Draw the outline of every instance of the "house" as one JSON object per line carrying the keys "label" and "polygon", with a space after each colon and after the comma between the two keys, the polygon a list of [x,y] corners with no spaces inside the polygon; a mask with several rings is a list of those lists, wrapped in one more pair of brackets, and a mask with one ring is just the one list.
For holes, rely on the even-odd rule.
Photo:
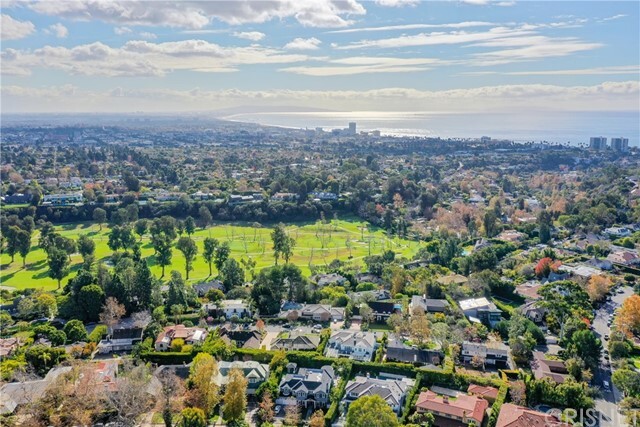
{"label": "house", "polygon": [[500,322],[502,312],[491,302],[485,297],[463,300],[459,302],[460,307],[468,319],[473,322],[480,323],[487,323],[492,326]]}
{"label": "house", "polygon": [[3,358],[12,355],[15,351],[20,345],[20,339],[13,337],[8,338],[0,339],[0,358]]}
{"label": "house", "polygon": [[612,252],[605,258],[613,264],[618,264],[628,266],[635,265],[640,263],[640,258],[637,253],[633,251],[620,249]]}
{"label": "house", "polygon": [[530,427],[534,426],[553,427],[571,427],[571,424],[559,421],[554,415],[537,411],[510,403],[506,403],[501,406],[499,415],[496,423],[496,427]]}
{"label": "house", "polygon": [[527,300],[536,300],[540,299],[539,291],[543,285],[541,282],[534,280],[530,280],[520,285],[516,286],[515,291],[517,294],[523,297]]}
{"label": "house", "polygon": [[257,330],[233,329],[231,325],[224,325],[218,329],[219,337],[229,344],[233,343],[237,348],[258,349],[261,347],[261,343],[263,338],[261,333]]}
{"label": "house", "polygon": [[122,327],[113,329],[112,333],[98,343],[97,349],[100,354],[106,354],[114,352],[127,351],[131,351],[136,344],[142,342],[143,334],[143,328],[132,326],[130,327]]}
{"label": "house", "polygon": [[372,358],[378,345],[374,334],[369,332],[363,332],[343,330],[333,332],[329,339],[325,351],[326,357],[344,357],[360,361],[371,361]]}
{"label": "house", "polygon": [[371,308],[373,318],[375,322],[384,323],[392,314],[402,312],[402,306],[400,303],[388,302],[376,301],[372,301],[366,304]]}
{"label": "house", "polygon": [[467,392],[472,395],[475,395],[482,398],[486,400],[492,404],[496,399],[498,395],[499,391],[497,388],[489,386],[483,386],[475,384],[470,384],[468,387]]}
{"label": "house", "polygon": [[212,280],[212,281],[200,283],[192,286],[198,297],[204,297],[209,290],[216,289],[225,292],[225,288],[221,281],[217,280]]}
{"label": "house", "polygon": [[547,309],[540,305],[539,301],[530,301],[522,305],[518,309],[521,313],[530,320],[537,324],[542,323],[547,312]]}
{"label": "house", "polygon": [[298,194],[293,193],[289,193],[279,192],[274,194],[271,198],[272,200],[277,201],[282,201],[293,202],[297,200],[299,196],[298,195]]}
{"label": "house", "polygon": [[475,395],[470,395],[460,394],[456,397],[450,397],[446,395],[439,395],[431,391],[426,391],[420,393],[416,402],[416,412],[421,413],[429,412],[433,414],[435,418],[434,426],[460,427],[475,426],[480,426],[484,418],[489,405],[488,401]]}
{"label": "house", "polygon": [[612,262],[606,259],[600,259],[596,257],[594,257],[583,263],[587,265],[598,269],[607,271],[612,270],[613,266]]}
{"label": "house", "polygon": [[366,272],[367,273],[357,273],[355,276],[356,281],[359,283],[372,283],[377,284],[379,285],[383,283],[383,280],[378,276],[374,274]]}
{"label": "house", "polygon": [[312,320],[318,322],[327,322],[333,320],[344,320],[344,308],[332,307],[330,305],[316,304],[305,304],[299,311],[299,317]]}
{"label": "house", "polygon": [[412,313],[416,308],[421,308],[424,312],[429,313],[445,312],[445,311],[449,306],[449,302],[445,299],[432,299],[426,298],[426,295],[421,296],[417,295],[413,295],[410,304],[410,309]]}
{"label": "house", "polygon": [[309,193],[314,200],[327,201],[334,201],[338,200],[338,196],[336,193],[328,192],[312,192],[310,193]]}
{"label": "house", "polygon": [[606,234],[614,238],[618,238],[627,237],[631,235],[632,234],[631,230],[625,227],[610,227],[605,229],[604,230],[604,234]]}
{"label": "house", "polygon": [[464,276],[457,274],[452,274],[450,275],[444,276],[437,279],[436,282],[440,284],[445,286],[452,285],[463,285],[467,283],[468,282],[468,278]]}
{"label": "house", "polygon": [[533,354],[533,359],[531,363],[531,367],[535,378],[538,379],[549,378],[556,383],[564,383],[568,375],[568,371],[563,361],[561,360],[554,360],[546,359],[545,354],[536,350]]}
{"label": "house", "polygon": [[479,358],[484,361],[484,365],[496,368],[508,368],[509,364],[508,359],[509,347],[502,343],[497,341],[488,341],[485,343],[477,343],[466,341],[464,341],[462,346],[461,355],[463,363],[471,363],[474,357]]}
{"label": "house", "polygon": [[309,278],[314,283],[315,283],[318,288],[324,287],[328,285],[340,285],[340,286],[345,284],[347,280],[346,278],[336,273],[329,274],[317,274]]}
{"label": "house", "polygon": [[79,193],[61,194],[57,194],[45,195],[43,198],[43,205],[63,205],[78,204],[83,202],[84,200],[82,193],[78,192]]}
{"label": "house", "polygon": [[204,343],[208,334],[206,329],[195,327],[186,327],[182,324],[178,325],[165,327],[161,333],[159,334],[155,342],[155,351],[166,351],[170,348],[173,341],[177,339],[183,339],[185,344],[189,344],[191,345]]}
{"label": "house", "polygon": [[496,239],[512,243],[518,243],[524,241],[527,237],[526,233],[519,232],[515,230],[507,230],[503,231],[495,237]]}
{"label": "house", "polygon": [[367,373],[367,376],[357,376],[352,380],[347,383],[343,400],[347,409],[349,404],[361,397],[366,396],[378,395],[385,400],[396,414],[400,414],[408,392],[413,387],[415,380],[401,376],[386,374],[381,373],[378,378],[371,378]]}
{"label": "house", "polygon": [[228,376],[231,369],[239,369],[243,371],[245,377],[248,381],[247,390],[247,394],[253,395],[261,384],[267,380],[269,375],[269,366],[255,361],[235,361],[231,362],[223,361],[219,361],[218,366],[219,372],[214,382],[223,388],[228,382]]}
{"label": "house", "polygon": [[564,264],[566,265],[559,266],[559,271],[565,272],[570,274],[577,279],[587,280],[591,278],[592,276],[596,276],[601,274],[600,270],[591,266],[583,264],[579,264],[574,266]]}
{"label": "house", "polygon": [[293,333],[286,333],[274,339],[271,343],[271,349],[274,350],[297,351],[313,351],[317,348],[321,340],[320,334],[309,334]]}
{"label": "house", "polygon": [[357,292],[353,292],[349,293],[349,297],[350,297],[352,301],[356,302],[357,301],[362,301],[366,302],[371,301],[378,301],[387,300],[391,299],[391,295],[389,291],[382,289],[377,290],[363,291]]}
{"label": "house", "polygon": [[222,315],[224,315],[227,319],[231,319],[234,315],[239,318],[246,317],[251,317],[252,315],[249,305],[241,300],[222,300],[219,304],[219,310]]}
{"label": "house", "polygon": [[16,193],[15,194],[3,196],[2,201],[7,204],[23,204],[30,203],[33,197],[32,194],[28,194]]}
{"label": "house", "polygon": [[439,350],[421,349],[408,346],[393,333],[389,338],[387,345],[386,360],[395,362],[410,363],[416,365],[424,365],[428,364],[433,365],[440,365],[441,361],[444,360],[444,353]]}
{"label": "house", "polygon": [[282,402],[275,402],[286,405],[294,403],[304,407],[323,408],[327,407],[330,402],[330,391],[336,380],[336,375],[332,366],[323,366],[319,369],[302,368],[298,369],[296,363],[289,363],[287,366],[287,372],[281,380],[279,386]]}

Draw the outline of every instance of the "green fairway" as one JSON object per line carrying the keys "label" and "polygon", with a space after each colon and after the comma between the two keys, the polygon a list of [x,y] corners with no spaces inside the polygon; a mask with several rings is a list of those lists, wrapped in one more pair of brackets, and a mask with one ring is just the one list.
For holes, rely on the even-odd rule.
{"label": "green fairway", "polygon": [[[362,259],[370,254],[381,254],[384,250],[391,249],[400,256],[412,257],[420,243],[396,238],[388,238],[382,230],[375,228],[363,229],[368,223],[357,221],[334,220],[329,224],[287,225],[287,231],[297,242],[291,262],[299,266],[305,275],[310,273],[309,265],[326,265],[336,258],[345,261],[351,256],[353,261],[364,265]],[[192,237],[197,243],[199,252],[193,265],[189,281],[194,283],[207,279],[209,271],[208,266],[202,257],[203,241],[205,237],[213,237],[230,243],[233,257],[239,261],[243,258],[251,258],[257,261],[256,272],[263,268],[274,264],[270,227],[253,228],[250,224],[244,225],[218,224],[206,229],[197,229]],[[8,255],[3,253],[1,257],[0,282],[2,286],[20,289],[29,288],[52,290],[57,289],[57,282],[53,279],[49,278],[45,252],[37,246],[38,236],[37,231],[32,239],[33,247],[27,258],[26,268],[22,268],[22,258],[17,254],[13,263]],[[89,223],[58,225],[55,230],[64,236],[76,239],[82,234],[87,234],[96,241],[96,262],[108,261],[112,253],[107,244],[109,228],[104,226],[101,232],[98,226]],[[160,277],[161,267],[156,265],[149,236],[145,235],[142,240],[142,256],[146,257],[153,273]],[[165,279],[171,270],[178,270],[184,275],[184,256],[174,247],[172,265],[166,267]],[[73,254],[71,258],[71,273],[62,282],[63,287],[79,268],[83,258],[78,254]]]}

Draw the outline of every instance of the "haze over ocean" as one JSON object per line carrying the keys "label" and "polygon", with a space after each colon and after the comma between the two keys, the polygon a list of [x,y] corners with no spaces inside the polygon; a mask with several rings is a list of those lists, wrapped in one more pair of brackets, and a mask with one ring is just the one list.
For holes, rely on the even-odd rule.
{"label": "haze over ocean", "polygon": [[354,111],[356,112],[262,112],[234,114],[222,118],[230,120],[296,128],[314,128],[321,127],[326,131],[336,128],[345,128],[350,120],[357,122],[358,130],[366,131],[379,130],[384,134],[427,136],[450,138],[476,138],[484,135],[502,139],[511,139],[517,142],[542,141],[577,144],[588,144],[591,136],[620,137],[629,138],[629,145],[634,146],[640,145],[640,115],[636,112],[574,112],[500,113],[402,112]]}

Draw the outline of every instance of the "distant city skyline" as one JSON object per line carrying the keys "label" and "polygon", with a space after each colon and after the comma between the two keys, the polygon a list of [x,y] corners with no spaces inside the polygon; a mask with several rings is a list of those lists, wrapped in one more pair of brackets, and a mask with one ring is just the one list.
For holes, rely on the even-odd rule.
{"label": "distant city skyline", "polygon": [[323,0],[291,1],[146,2],[142,1],[2,1],[2,113],[49,112],[166,112],[226,110],[367,111],[467,113],[563,111],[640,112],[640,3],[633,1],[612,2],[490,1],[484,0],[421,2],[415,0],[339,1]]}

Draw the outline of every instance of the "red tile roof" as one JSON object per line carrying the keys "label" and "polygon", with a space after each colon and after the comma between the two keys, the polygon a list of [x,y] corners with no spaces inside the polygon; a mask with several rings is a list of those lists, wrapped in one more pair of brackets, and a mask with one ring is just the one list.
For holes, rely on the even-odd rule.
{"label": "red tile roof", "polygon": [[553,416],[524,407],[508,403],[502,405],[500,413],[496,423],[496,427],[571,427],[571,425],[567,423],[561,422]]}
{"label": "red tile roof", "polygon": [[475,384],[470,384],[467,391],[471,394],[492,399],[495,400],[499,392],[500,391],[496,388],[488,386],[482,386]]}
{"label": "red tile roof", "polygon": [[464,395],[460,395],[455,398],[449,398],[445,396],[441,396],[431,391],[427,391],[420,394],[417,400],[416,407],[421,409],[462,418],[466,417],[475,419],[478,423],[482,423],[484,416],[489,404],[486,400],[476,396]]}

